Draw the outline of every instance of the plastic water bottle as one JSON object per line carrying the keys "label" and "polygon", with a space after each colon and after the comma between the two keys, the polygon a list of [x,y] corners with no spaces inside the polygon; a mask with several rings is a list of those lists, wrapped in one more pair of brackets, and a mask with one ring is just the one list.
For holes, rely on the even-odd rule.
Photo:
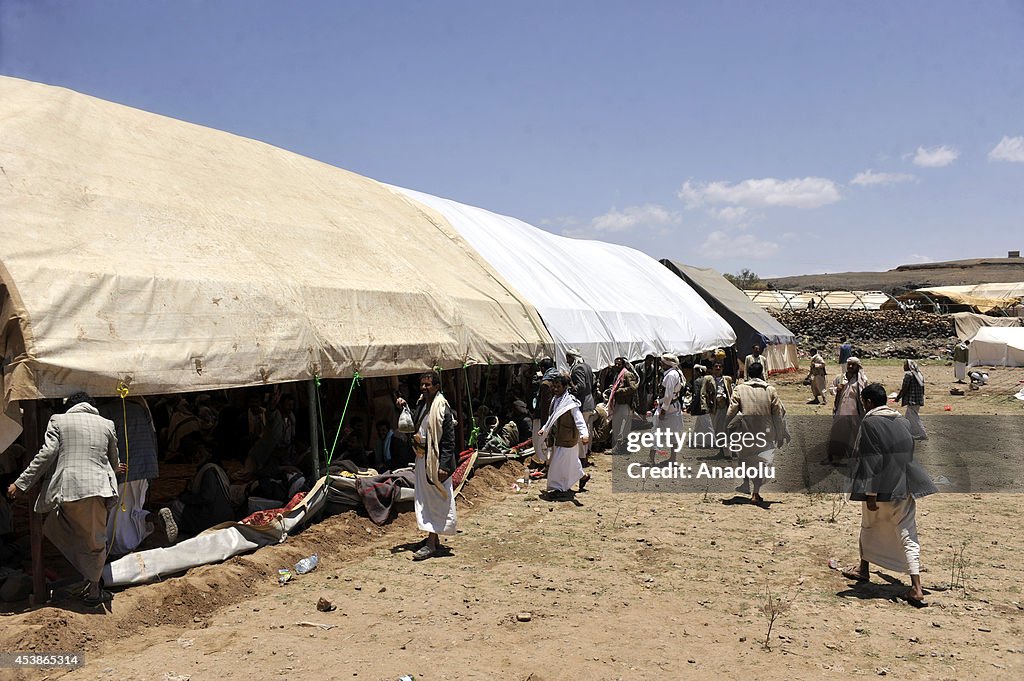
{"label": "plastic water bottle", "polygon": [[319,561],[318,554],[314,553],[313,555],[302,559],[295,564],[295,572],[298,574],[305,574],[317,567]]}

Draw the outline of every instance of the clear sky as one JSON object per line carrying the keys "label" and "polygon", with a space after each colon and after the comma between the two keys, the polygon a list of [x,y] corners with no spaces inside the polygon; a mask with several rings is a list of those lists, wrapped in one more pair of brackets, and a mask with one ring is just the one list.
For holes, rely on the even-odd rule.
{"label": "clear sky", "polygon": [[1024,247],[1024,0],[859,2],[654,2],[340,1],[333,2],[0,0],[0,73],[70,88],[102,98],[254,138],[378,179],[515,216],[553,232],[628,244],[656,256],[729,271],[747,266],[763,276],[887,268],[903,263],[996,255]]}

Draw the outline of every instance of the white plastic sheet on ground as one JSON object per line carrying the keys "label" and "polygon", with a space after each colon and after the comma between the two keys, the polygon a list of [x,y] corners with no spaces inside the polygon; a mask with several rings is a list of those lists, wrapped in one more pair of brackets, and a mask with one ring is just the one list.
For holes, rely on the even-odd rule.
{"label": "white plastic sheet on ground", "polygon": [[631,248],[597,241],[574,239],[548,233],[517,219],[412,190],[394,187],[396,191],[442,215],[475,249],[537,309],[556,344],[556,360],[564,365],[566,348],[577,347],[594,369],[610,365],[618,355],[633,360],[664,352],[693,354],[734,344],[735,335],[730,327],[693,289],[651,257]]}
{"label": "white plastic sheet on ground", "polygon": [[103,578],[107,585],[116,586],[146,583],[196,567],[226,560],[233,556],[252,551],[260,547],[283,542],[291,532],[316,515],[324,505],[327,495],[326,478],[321,478],[295,508],[279,516],[267,526],[251,526],[238,523],[226,523],[210,529],[197,536],[180,542],[172,546],[131,553],[105,566]]}

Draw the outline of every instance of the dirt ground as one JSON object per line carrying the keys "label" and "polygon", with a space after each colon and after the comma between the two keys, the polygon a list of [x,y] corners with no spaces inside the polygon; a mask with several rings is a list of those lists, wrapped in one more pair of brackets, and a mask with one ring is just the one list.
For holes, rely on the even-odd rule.
{"label": "dirt ground", "polygon": [[[611,492],[611,457],[597,455],[593,482],[572,501],[552,503],[537,498],[544,482],[512,490],[523,469],[517,464],[477,470],[460,505],[460,533],[448,541],[449,554],[420,563],[410,561],[409,545],[421,537],[409,512],[382,529],[352,513],[325,519],[282,544],[161,582],[119,591],[108,614],[86,613],[65,602],[1,617],[0,651],[82,651],[88,662],[81,670],[0,670],[2,679],[395,679],[407,674],[419,679],[647,679],[710,678],[807,679],[887,676],[912,679],[1024,678],[1023,535],[1018,531],[1022,497],[1012,494],[938,494],[919,501],[918,522],[929,607],[918,610],[896,599],[903,575],[874,571],[870,587],[858,588],[827,566],[831,557],[846,565],[856,561],[860,508],[836,495],[797,493],[771,495],[771,508],[726,503],[732,495]],[[951,366],[925,366],[930,398],[924,413],[948,419],[960,414],[1022,414],[1022,404],[1005,397],[1024,371],[996,370],[990,388],[961,398],[947,395]],[[809,390],[794,376],[775,379],[791,413],[808,414],[824,408],[803,405]],[[320,567],[280,588],[277,571],[318,550]],[[901,367],[885,362],[867,365],[868,376],[895,391]],[[335,612],[317,612],[320,596],[338,605]],[[767,639],[769,601],[778,613]]]}

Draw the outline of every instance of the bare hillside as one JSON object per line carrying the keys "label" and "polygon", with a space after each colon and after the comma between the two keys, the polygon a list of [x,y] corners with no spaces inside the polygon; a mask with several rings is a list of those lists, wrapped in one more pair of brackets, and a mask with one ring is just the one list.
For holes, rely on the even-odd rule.
{"label": "bare hillside", "polygon": [[851,272],[802,275],[763,280],[776,288],[790,290],[832,290],[841,289],[864,290],[880,290],[890,293],[898,293],[907,289],[934,286],[965,285],[1024,281],[1024,258],[982,258],[966,260],[906,265],[882,272]]}

